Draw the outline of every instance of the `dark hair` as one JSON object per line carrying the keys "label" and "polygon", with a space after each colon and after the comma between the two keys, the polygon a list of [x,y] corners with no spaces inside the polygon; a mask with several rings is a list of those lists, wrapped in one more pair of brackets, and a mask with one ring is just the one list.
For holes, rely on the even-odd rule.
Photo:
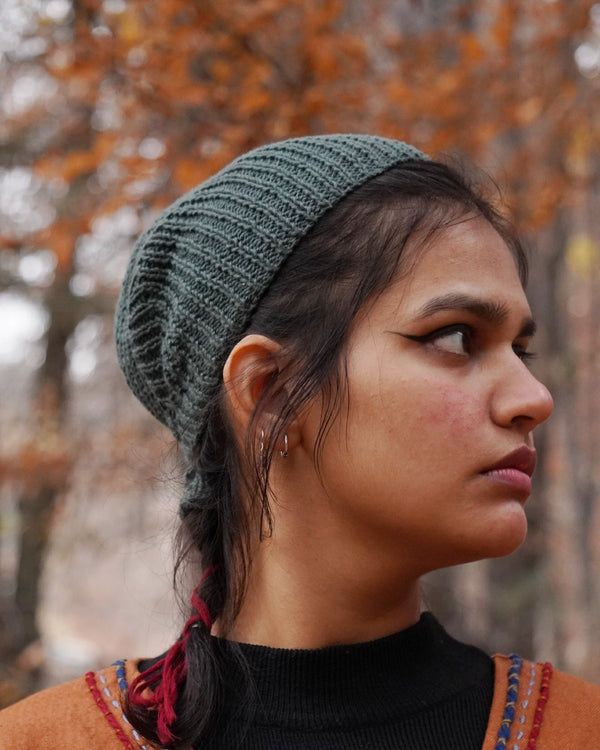
{"label": "dark hair", "polygon": [[[251,537],[271,528],[269,477],[271,459],[290,421],[314,396],[323,395],[322,419],[315,452],[316,461],[330,422],[340,409],[346,392],[344,351],[350,328],[358,313],[409,266],[416,253],[403,253],[409,239],[420,249],[433,234],[463,220],[479,216],[488,221],[506,243],[515,260],[522,283],[526,284],[527,268],[526,256],[509,222],[493,206],[460,172],[436,161],[410,160],[399,164],[361,185],[327,212],[300,241],[282,267],[255,312],[248,331],[266,335],[281,344],[285,365],[266,387],[255,410],[243,452],[238,449],[226,411],[223,391],[211,403],[206,434],[192,461],[205,480],[201,498],[182,520],[180,564],[193,553],[204,570],[213,570],[198,588],[214,619],[218,618],[225,633],[230,629],[241,606],[251,560],[249,555]],[[177,700],[177,718],[171,728],[178,739],[169,746],[181,750],[194,743],[208,749],[223,728],[225,688],[221,677],[224,661],[233,658],[243,662],[235,643],[211,637],[207,626],[191,628],[186,648],[187,678]],[[155,711],[128,705],[127,712],[132,724],[151,741],[157,741]],[[266,421],[262,452],[257,447],[255,435],[267,408],[277,417]],[[250,506],[239,501],[240,488],[246,489]],[[238,695],[240,702],[252,696],[250,692]]]}

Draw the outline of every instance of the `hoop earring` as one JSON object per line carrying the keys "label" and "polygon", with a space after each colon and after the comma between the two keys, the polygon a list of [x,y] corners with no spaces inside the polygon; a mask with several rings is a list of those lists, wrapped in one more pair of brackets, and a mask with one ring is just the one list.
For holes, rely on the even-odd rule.
{"label": "hoop earring", "polygon": [[282,458],[284,458],[288,457],[288,437],[287,433],[284,433],[284,449],[280,451],[280,454]]}

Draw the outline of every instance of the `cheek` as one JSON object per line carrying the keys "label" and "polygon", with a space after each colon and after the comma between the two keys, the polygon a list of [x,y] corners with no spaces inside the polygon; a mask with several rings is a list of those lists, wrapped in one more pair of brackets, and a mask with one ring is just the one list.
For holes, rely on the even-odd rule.
{"label": "cheek", "polygon": [[[438,442],[442,440],[453,446],[458,444],[463,445],[471,441],[485,418],[485,409],[480,398],[474,393],[473,389],[462,389],[450,384],[444,385],[428,381],[421,381],[418,391],[409,393],[403,398],[398,399],[399,412],[397,415],[405,426],[418,431],[423,435],[430,435]],[[393,410],[388,413],[390,418]]]}
{"label": "cheek", "polygon": [[438,396],[441,403],[440,410],[442,421],[447,427],[451,435],[458,437],[465,429],[472,430],[482,418],[483,410],[480,403],[472,390],[468,391],[449,387],[438,390]]}

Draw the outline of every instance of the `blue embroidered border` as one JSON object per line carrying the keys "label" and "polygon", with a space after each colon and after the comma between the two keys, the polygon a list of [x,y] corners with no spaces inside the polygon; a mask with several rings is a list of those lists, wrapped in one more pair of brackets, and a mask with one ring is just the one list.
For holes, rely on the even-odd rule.
{"label": "blue embroidered border", "polygon": [[523,659],[519,656],[515,654],[510,654],[511,664],[508,671],[508,686],[505,707],[501,724],[498,732],[495,750],[505,750],[511,733],[512,724],[515,717],[520,677],[523,664]]}

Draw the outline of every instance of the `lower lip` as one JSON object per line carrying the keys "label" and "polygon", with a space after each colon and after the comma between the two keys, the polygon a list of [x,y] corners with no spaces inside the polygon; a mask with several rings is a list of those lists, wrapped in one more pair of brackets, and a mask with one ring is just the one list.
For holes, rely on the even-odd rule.
{"label": "lower lip", "polygon": [[514,490],[526,495],[530,495],[532,487],[531,479],[529,475],[515,468],[504,468],[491,470],[483,473],[482,476],[503,484],[510,486]]}

